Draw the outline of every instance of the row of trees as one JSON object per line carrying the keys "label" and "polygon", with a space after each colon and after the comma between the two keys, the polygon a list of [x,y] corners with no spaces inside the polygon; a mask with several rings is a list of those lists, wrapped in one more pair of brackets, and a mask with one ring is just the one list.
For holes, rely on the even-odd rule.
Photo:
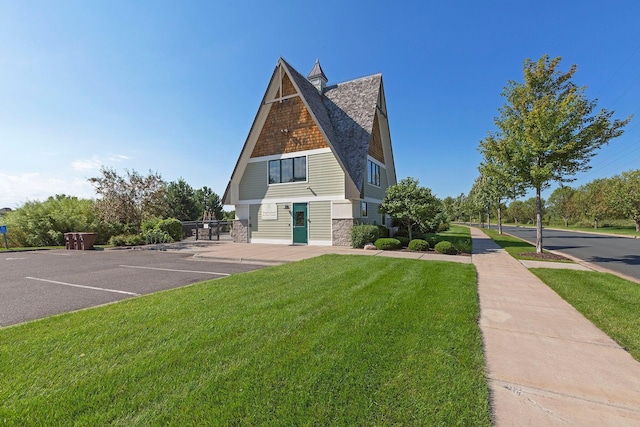
{"label": "row of trees", "polygon": [[[546,200],[541,198],[539,202],[541,217],[545,217],[548,221],[556,219],[563,222],[565,227],[578,223],[589,223],[596,229],[602,220],[631,220],[635,223],[636,232],[640,232],[640,170],[630,170],[610,178],[599,178],[577,188],[564,185],[557,187]],[[451,220],[465,221],[491,222],[492,216],[500,227],[502,218],[505,222],[537,224],[538,208],[538,199],[534,197],[524,200],[513,200],[507,205],[505,200],[493,203],[491,197],[486,197],[487,193],[481,191],[479,186],[474,186],[468,195],[462,194],[455,198],[449,196],[443,200],[444,211]]]}
{"label": "row of trees", "polygon": [[3,216],[3,221],[9,228],[8,238],[12,246],[52,246],[64,244],[64,233],[72,231],[96,231],[98,235],[98,243],[106,243],[110,237],[120,234],[136,234],[140,232],[143,221],[154,218],[175,218],[181,221],[201,219],[206,212],[211,219],[223,219],[234,214],[224,212],[220,197],[207,186],[195,190],[181,178],[173,182],[165,182],[159,174],[151,172],[145,176],[133,171],[126,170],[124,175],[117,174],[115,170],[103,167],[100,171],[101,176],[89,179],[99,196],[97,200],[79,198],[65,195],[54,195],[43,201],[30,201]]}
{"label": "row of trees", "polygon": [[575,173],[589,170],[589,160],[594,156],[597,149],[621,134],[631,117],[621,120],[612,120],[613,111],[602,109],[595,114],[596,101],[588,100],[585,96],[585,87],[578,87],[572,80],[577,68],[574,64],[566,73],[559,69],[560,57],[552,59],[545,55],[537,61],[524,60],[524,82],[510,81],[501,93],[506,102],[494,120],[496,130],[489,133],[480,143],[478,149],[483,157],[479,170],[480,174],[469,195],[486,207],[501,206],[504,200],[514,198],[531,189],[535,190],[537,231],[536,252],[542,252],[542,191],[548,188],[553,182],[564,183],[573,181]]}

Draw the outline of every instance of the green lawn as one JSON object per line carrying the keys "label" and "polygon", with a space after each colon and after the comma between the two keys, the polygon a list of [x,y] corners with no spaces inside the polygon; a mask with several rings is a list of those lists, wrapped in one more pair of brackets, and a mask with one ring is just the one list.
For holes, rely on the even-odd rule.
{"label": "green lawn", "polygon": [[485,380],[474,267],[470,265],[377,257],[327,255],[322,257],[248,273],[7,328],[0,329],[0,420],[7,425],[319,425],[452,425],[467,426],[490,425],[487,384]]}
{"label": "green lawn", "polygon": [[443,232],[426,234],[425,239],[436,238],[440,241],[447,241],[451,242],[453,246],[462,252],[471,254],[472,250],[472,241],[469,227],[451,224],[449,230]]}
{"label": "green lawn", "polygon": [[[540,260],[540,258],[528,256],[525,253],[535,252],[535,246],[532,245],[518,238],[504,234],[500,235],[497,230],[487,229],[482,229],[482,231],[494,240],[499,245],[503,248],[512,256],[517,259],[528,260]],[[569,260],[558,261],[561,262],[573,262]],[[556,261],[551,259],[545,259],[545,261]]]}
{"label": "green lawn", "polygon": [[626,348],[635,359],[640,361],[640,298],[640,285],[607,273],[584,271],[541,269],[531,269],[531,271],[599,328],[621,345]]}

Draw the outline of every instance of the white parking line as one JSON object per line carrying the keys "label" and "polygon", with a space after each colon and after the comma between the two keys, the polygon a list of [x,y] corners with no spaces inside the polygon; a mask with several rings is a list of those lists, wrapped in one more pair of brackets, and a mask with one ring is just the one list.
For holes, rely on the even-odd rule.
{"label": "white parking line", "polygon": [[81,288],[86,289],[117,293],[135,296],[140,296],[140,294],[125,291],[94,287],[90,286],[80,285],[44,279],[32,277],[26,277],[26,279],[34,280],[62,285]]}
{"label": "white parking line", "polygon": [[226,276],[230,276],[230,274],[204,271],[185,270],[173,269],[157,268],[151,267],[137,266],[125,265],[121,265],[118,267],[129,268],[145,269],[163,271],[178,272],[193,273],[200,274],[219,275]]}

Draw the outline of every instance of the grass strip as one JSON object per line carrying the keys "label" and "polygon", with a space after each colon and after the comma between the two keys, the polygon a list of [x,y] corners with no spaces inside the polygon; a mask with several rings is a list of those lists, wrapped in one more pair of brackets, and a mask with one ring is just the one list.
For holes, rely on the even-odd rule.
{"label": "grass strip", "polygon": [[640,361],[640,319],[638,315],[640,311],[640,285],[608,273],[584,271],[545,269],[529,269],[564,299],[604,332],[626,349],[636,360]]}
{"label": "grass strip", "polygon": [[[532,256],[526,256],[527,253],[535,252],[535,246],[527,242],[516,237],[504,234],[500,235],[497,230],[489,229],[486,228],[481,230],[490,237],[500,246],[516,259],[541,261],[542,259]],[[545,259],[542,261],[561,262],[566,262],[570,263],[574,261],[565,259],[563,260]]]}
{"label": "grass strip", "polygon": [[377,257],[325,255],[317,258],[176,289],[89,310],[62,315],[0,330],[0,420],[6,425],[458,425],[491,425],[482,349],[474,267],[470,265]]}

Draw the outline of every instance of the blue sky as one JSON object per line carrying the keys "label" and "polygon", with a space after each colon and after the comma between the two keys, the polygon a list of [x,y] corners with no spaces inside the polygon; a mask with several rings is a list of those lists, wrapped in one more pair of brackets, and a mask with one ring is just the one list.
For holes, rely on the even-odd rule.
{"label": "blue sky", "polygon": [[306,76],[318,57],[331,84],[379,72],[383,75],[398,178],[413,176],[441,197],[467,193],[477,175],[479,141],[494,127],[493,120],[504,101],[499,95],[508,80],[522,81],[522,61],[546,55],[563,57],[562,69],[577,63],[576,84],[587,86],[587,97],[598,99],[598,108],[614,109],[616,119],[636,113],[625,134],[600,151],[592,162],[593,170],[579,175],[575,185],[640,167],[640,34],[638,23],[640,4],[637,0],[615,1],[404,1],[243,2],[239,1],[0,1],[0,207],[16,208],[28,200],[40,200],[57,193],[95,198],[87,178],[98,176],[101,164],[119,170],[158,171],[167,182],[183,177],[194,189],[207,185],[222,196],[276,63],[280,55]]}

